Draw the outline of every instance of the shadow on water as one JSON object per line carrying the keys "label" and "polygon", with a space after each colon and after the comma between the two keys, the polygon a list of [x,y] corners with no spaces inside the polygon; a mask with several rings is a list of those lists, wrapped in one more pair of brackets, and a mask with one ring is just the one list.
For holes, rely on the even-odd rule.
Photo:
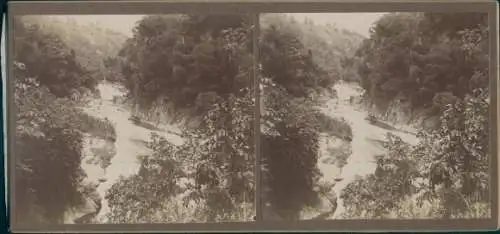
{"label": "shadow on water", "polygon": [[411,132],[401,129],[395,127],[389,124],[375,118],[376,117],[370,116],[365,119],[366,120],[370,123],[370,124],[385,130],[399,132],[412,135],[416,135],[415,133]]}
{"label": "shadow on water", "polygon": [[142,120],[139,118],[135,116],[133,116],[128,119],[133,122],[136,126],[144,128],[151,131],[162,132],[174,135],[181,136],[182,138],[182,134],[163,128],[161,128],[149,122]]}
{"label": "shadow on water", "polygon": [[399,130],[395,127],[380,120],[379,120],[372,116],[368,116],[365,120],[367,120],[370,124],[386,130],[391,131],[397,131]]}
{"label": "shadow on water", "polygon": [[350,147],[341,147],[337,148],[328,148],[326,149],[326,153],[321,160],[321,163],[325,164],[336,165],[338,166],[336,167],[342,168],[346,164],[348,159],[352,153],[352,151]]}
{"label": "shadow on water", "polygon": [[131,138],[130,140],[131,142],[140,146],[147,146],[148,142],[144,140],[136,138]]}
{"label": "shadow on water", "polygon": [[137,126],[147,129],[151,131],[160,131],[163,130],[158,127],[150,123],[143,121],[133,121],[133,123]]}
{"label": "shadow on water", "polygon": [[375,145],[376,146],[380,147],[384,147],[384,144],[387,143],[386,141],[378,139],[366,137],[365,139],[369,142]]}

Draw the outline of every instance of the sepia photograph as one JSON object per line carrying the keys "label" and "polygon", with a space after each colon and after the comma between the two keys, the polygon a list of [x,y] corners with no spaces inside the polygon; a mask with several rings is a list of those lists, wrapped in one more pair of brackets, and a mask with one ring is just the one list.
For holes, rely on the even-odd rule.
{"label": "sepia photograph", "polygon": [[9,60],[12,71],[14,127],[11,159],[15,162],[13,185],[15,216],[11,218],[19,224],[124,224],[242,222],[255,221],[255,192],[254,111],[255,105],[253,75],[255,61],[253,43],[254,17],[249,15],[167,14],[163,15],[29,15],[15,16],[10,24],[12,53]]}
{"label": "sepia photograph", "polygon": [[232,231],[373,231],[489,229],[498,226],[497,161],[498,76],[497,11],[487,8],[495,4],[452,3],[383,2],[356,4],[347,2],[309,3],[297,1],[209,2],[90,1],[67,4],[62,2],[10,3],[2,46],[2,73],[6,93],[7,151],[10,226],[16,231],[120,231],[159,232]]}
{"label": "sepia photograph", "polygon": [[395,220],[422,219],[446,220],[457,219],[487,219],[491,217],[490,176],[490,126],[489,31],[487,13],[457,13],[406,12],[372,13],[269,13],[260,15],[259,54],[259,78],[261,102],[260,142],[262,155],[260,196],[263,219],[269,221],[364,219],[391,219]]}

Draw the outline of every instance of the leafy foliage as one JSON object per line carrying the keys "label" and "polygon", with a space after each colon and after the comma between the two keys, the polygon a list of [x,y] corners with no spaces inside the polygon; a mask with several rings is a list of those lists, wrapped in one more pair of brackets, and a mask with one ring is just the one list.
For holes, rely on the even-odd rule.
{"label": "leafy foliage", "polygon": [[388,141],[384,145],[388,152],[386,155],[379,156],[377,160],[377,167],[374,174],[369,175],[364,178],[359,178],[349,184],[341,192],[340,197],[343,201],[346,208],[347,214],[353,217],[374,218],[382,218],[389,214],[391,210],[398,210],[398,205],[416,191],[413,181],[415,181],[418,175],[418,168],[415,168],[415,163],[418,163],[418,159],[413,157],[409,152],[411,148],[408,144],[402,141],[399,137],[389,134]]}
{"label": "leafy foliage", "polygon": [[179,159],[176,154],[171,151],[175,147],[165,140],[154,134],[148,147],[155,151],[152,155],[145,156],[141,158],[141,166],[138,173],[129,178],[123,178],[111,187],[106,197],[111,208],[110,217],[113,222],[123,223],[136,222],[146,222],[155,216],[158,210],[175,195],[181,192],[178,185],[179,179],[184,175],[182,165],[179,164]]}

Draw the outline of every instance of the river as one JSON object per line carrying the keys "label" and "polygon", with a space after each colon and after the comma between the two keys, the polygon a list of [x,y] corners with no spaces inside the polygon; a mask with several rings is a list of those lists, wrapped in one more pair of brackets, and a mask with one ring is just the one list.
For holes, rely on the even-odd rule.
{"label": "river", "polygon": [[[388,131],[400,137],[405,141],[411,144],[417,143],[419,139],[413,134],[407,132],[415,132],[407,126],[399,126],[398,129],[404,129],[407,133],[396,130],[388,130],[371,124],[365,119],[368,115],[368,111],[350,103],[350,98],[362,95],[362,89],[356,84],[340,82],[333,87],[336,90],[338,99],[332,99],[328,101],[326,106],[323,110],[325,114],[333,117],[344,118],[352,128],[353,138],[351,142],[352,152],[350,156],[347,160],[347,164],[341,169],[335,165],[326,163],[320,158],[318,161],[318,166],[323,175],[323,180],[335,183],[334,190],[338,197],[342,190],[351,182],[355,180],[357,176],[362,176],[373,173],[376,167],[374,156],[383,152],[383,148],[375,142],[385,140]],[[343,203],[339,198],[337,209],[333,218],[338,219],[345,210]],[[343,179],[339,182],[335,182],[336,178]]]}

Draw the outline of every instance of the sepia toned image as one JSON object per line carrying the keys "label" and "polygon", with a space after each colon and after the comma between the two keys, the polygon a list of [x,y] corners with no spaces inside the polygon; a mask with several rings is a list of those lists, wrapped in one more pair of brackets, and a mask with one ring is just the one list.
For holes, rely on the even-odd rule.
{"label": "sepia toned image", "polygon": [[241,222],[254,220],[256,209],[254,205],[256,187],[255,179],[253,71],[254,67],[253,40],[253,18],[246,15],[169,15],[32,15],[16,16],[11,23],[12,45],[11,65],[13,70],[11,80],[15,84],[13,102],[15,129],[11,158],[15,163],[13,184],[15,220],[18,224],[123,224]]}
{"label": "sepia toned image", "polygon": [[260,15],[259,55],[261,99],[261,139],[262,155],[260,196],[263,219],[269,221],[364,219],[429,219],[440,220],[463,219],[487,219],[491,217],[490,176],[490,124],[489,33],[487,13],[395,13],[277,13]]}

